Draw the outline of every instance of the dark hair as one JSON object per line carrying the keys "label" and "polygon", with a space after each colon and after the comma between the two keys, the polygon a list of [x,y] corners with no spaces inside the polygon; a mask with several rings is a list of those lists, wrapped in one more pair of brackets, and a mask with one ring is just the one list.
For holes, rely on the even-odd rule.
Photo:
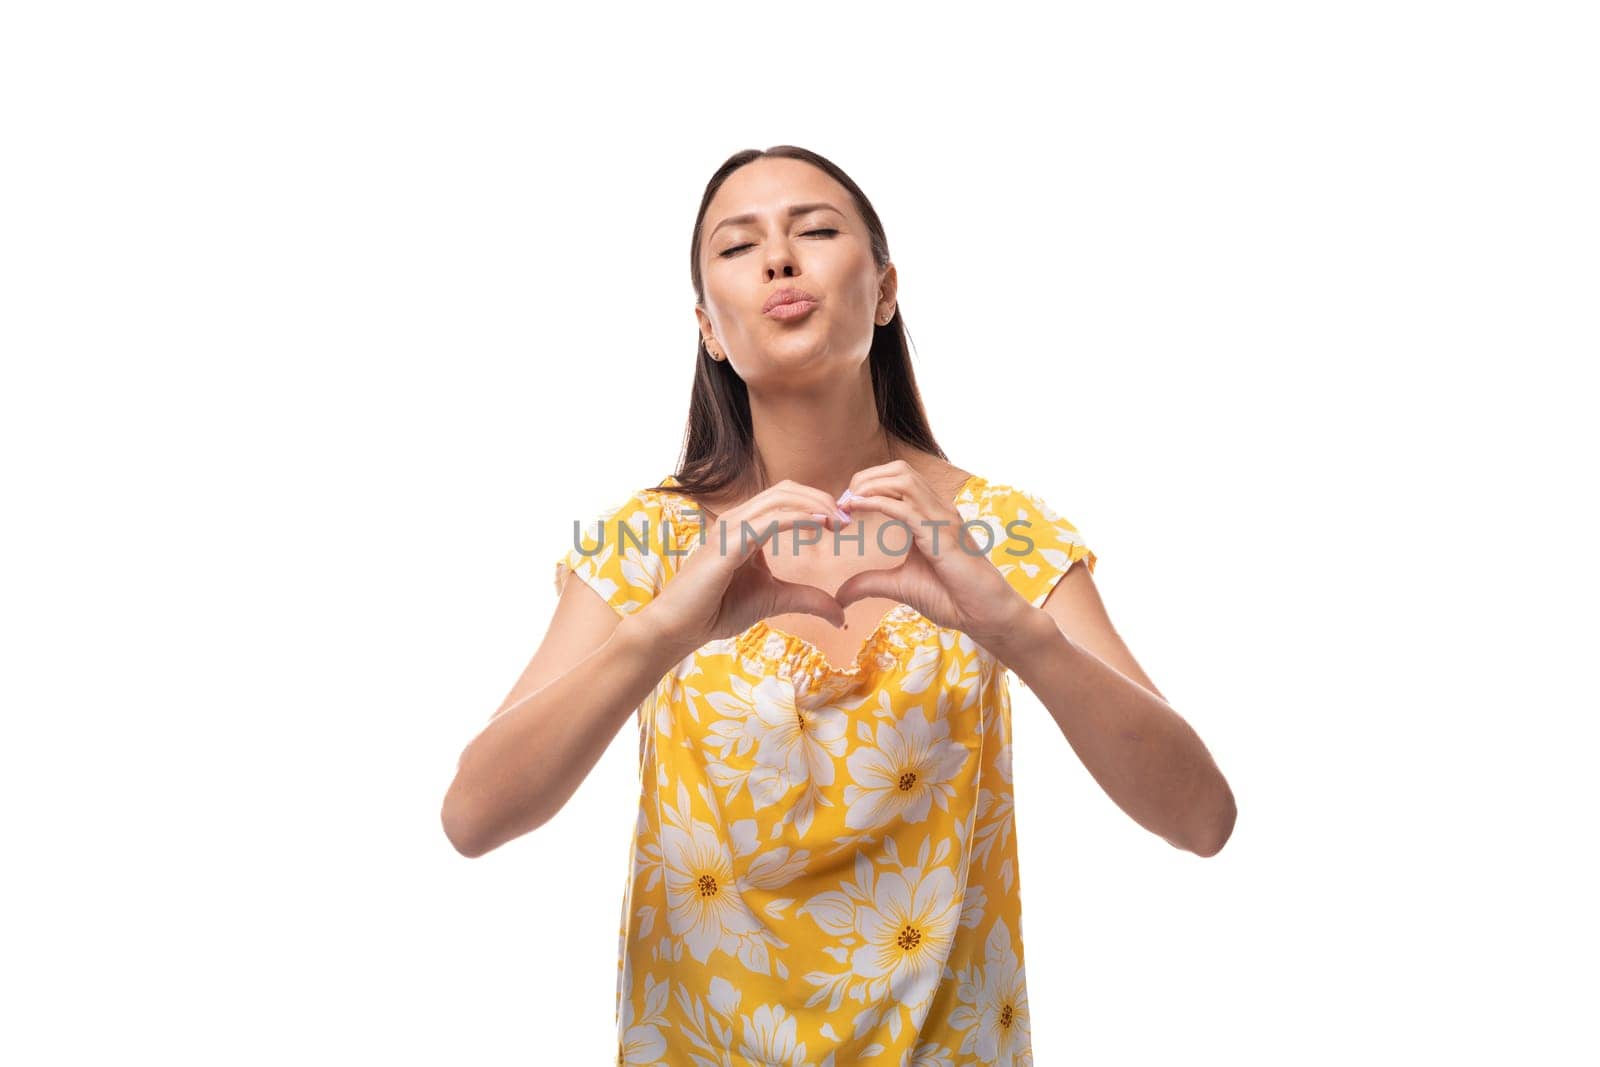
{"label": "dark hair", "polygon": [[[755,452],[747,387],[727,360],[712,360],[697,330],[697,352],[687,425],[673,491],[690,495],[713,494],[729,486],[754,489],[764,476]],[[879,422],[886,434],[922,451],[947,459],[931,432],[912,368],[909,338],[897,300],[895,313],[887,325],[875,325],[869,355],[870,371]],[[886,235],[875,209],[856,183],[834,163],[809,149],[780,144],[765,150],[747,149],[733,154],[719,166],[706,186],[694,224],[691,246],[691,278],[697,302],[705,304],[704,282],[700,266],[701,231],[710,202],[732,172],[757,159],[773,157],[795,159],[812,164],[832,177],[847,190],[868,229],[874,261],[881,270],[891,261]]]}

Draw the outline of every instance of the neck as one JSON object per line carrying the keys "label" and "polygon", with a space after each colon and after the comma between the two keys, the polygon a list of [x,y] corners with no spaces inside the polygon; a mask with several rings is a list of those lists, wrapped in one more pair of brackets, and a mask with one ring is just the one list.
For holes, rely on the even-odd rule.
{"label": "neck", "polygon": [[908,450],[888,435],[878,420],[868,364],[862,363],[859,375],[811,384],[803,389],[749,390],[753,434],[758,466],[764,473],[767,487],[786,478],[840,496],[858,470],[900,458]]}

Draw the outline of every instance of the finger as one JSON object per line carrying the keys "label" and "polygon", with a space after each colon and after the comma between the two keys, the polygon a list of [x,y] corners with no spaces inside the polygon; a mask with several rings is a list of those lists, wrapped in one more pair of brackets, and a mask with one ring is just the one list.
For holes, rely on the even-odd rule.
{"label": "finger", "polygon": [[851,507],[858,510],[877,512],[903,523],[909,530],[912,541],[925,551],[932,551],[927,539],[931,532],[915,506],[897,498],[885,496],[866,496],[851,499]]}
{"label": "finger", "polygon": [[737,522],[740,517],[760,514],[773,507],[799,507],[806,501],[810,501],[809,513],[838,516],[840,526],[848,521],[848,516],[839,513],[837,502],[827,493],[814,487],[787,479],[753,496],[746,504],[732,510],[728,516],[730,521]]}
{"label": "finger", "polygon": [[742,536],[754,542],[764,543],[770,540],[777,534],[803,527],[825,528],[826,523],[820,522],[809,504],[767,507],[735,522],[731,520],[727,525],[727,533],[730,540]]}
{"label": "finger", "polygon": [[873,597],[882,597],[900,602],[904,601],[901,578],[904,564],[899,567],[858,572],[846,579],[833,594],[833,598],[843,607],[857,601]]}
{"label": "finger", "polygon": [[713,536],[726,539],[726,554],[741,559],[772,541],[784,532],[799,529],[823,530],[829,528],[830,523],[818,521],[807,503],[798,507],[768,508],[737,521],[725,520],[722,527]]}
{"label": "finger", "polygon": [[889,495],[905,498],[932,498],[931,489],[920,474],[903,461],[895,461],[888,464],[863,469],[853,476],[847,493],[851,496],[872,494]]}
{"label": "finger", "polygon": [[850,492],[864,491],[859,487],[867,481],[875,478],[886,477],[897,477],[903,475],[915,475],[914,469],[904,460],[894,460],[887,463],[864,468],[857,471],[852,477],[849,488]]}
{"label": "finger", "polygon": [[772,578],[778,589],[774,597],[775,614],[794,612],[810,614],[823,618],[839,629],[846,625],[843,605],[836,597],[815,586]]}
{"label": "finger", "polygon": [[825,524],[819,523],[809,511],[796,509],[769,513],[766,518],[745,519],[742,523],[721,519],[704,532],[703,538],[688,557],[690,561],[703,554],[714,557],[724,566],[731,570],[743,565],[754,554],[765,554],[767,550],[765,546],[787,531],[801,529],[820,530],[825,528]]}
{"label": "finger", "polygon": [[899,499],[906,499],[915,495],[915,487],[905,478],[893,475],[884,475],[862,480],[859,485],[852,485],[850,492],[850,499],[860,496],[876,495],[893,497]]}
{"label": "finger", "polygon": [[[972,539],[970,532],[964,530],[960,513],[950,514],[940,511],[931,515],[913,503],[889,497],[871,496],[852,502],[863,511],[878,511],[904,524],[910,529],[913,545],[931,560],[937,560],[958,549],[970,555],[981,555],[980,548]],[[964,548],[964,543],[973,547]]]}

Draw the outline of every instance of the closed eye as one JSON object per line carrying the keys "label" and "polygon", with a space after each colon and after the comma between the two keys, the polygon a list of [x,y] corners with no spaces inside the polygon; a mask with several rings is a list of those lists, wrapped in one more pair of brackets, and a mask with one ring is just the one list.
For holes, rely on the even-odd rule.
{"label": "closed eye", "polygon": [[[727,258],[747,248],[752,246],[751,242],[739,245],[733,246],[719,253],[720,257]],[[801,236],[809,236],[815,234],[825,234],[831,237],[838,234],[839,230],[832,228],[822,228],[803,232]]]}

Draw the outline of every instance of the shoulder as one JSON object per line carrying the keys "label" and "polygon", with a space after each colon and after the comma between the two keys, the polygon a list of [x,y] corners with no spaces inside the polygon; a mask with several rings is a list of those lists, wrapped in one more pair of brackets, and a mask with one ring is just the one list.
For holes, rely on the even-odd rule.
{"label": "shoulder", "polygon": [[941,500],[949,501],[964,493],[968,483],[976,480],[976,476],[945,459],[930,453],[921,453],[903,457],[904,460]]}
{"label": "shoulder", "polygon": [[1037,607],[1074,562],[1082,560],[1092,574],[1098,556],[1090,549],[1081,530],[1039,492],[1010,483],[982,481],[960,509],[963,519],[983,523],[990,530],[989,558],[1013,586]]}
{"label": "shoulder", "polygon": [[1016,519],[1028,523],[1046,523],[1062,526],[1075,531],[1076,527],[1042,495],[1030,488],[1010,483],[977,478],[963,501],[970,506],[965,509],[975,514],[1012,520]]}
{"label": "shoulder", "polygon": [[625,526],[633,530],[640,530],[644,522],[655,528],[661,520],[672,518],[675,511],[674,494],[660,486],[647,486],[633,489],[625,494],[619,492],[601,500],[597,509],[591,509],[588,513],[569,517],[568,522],[580,540],[591,541],[612,536],[617,528]]}
{"label": "shoulder", "polygon": [[569,574],[577,574],[620,613],[629,614],[657,595],[674,570],[680,539],[676,531],[676,496],[661,486],[635,488],[624,495],[619,493],[586,514],[569,516],[564,520],[566,543],[556,563],[554,586],[559,596]]}

